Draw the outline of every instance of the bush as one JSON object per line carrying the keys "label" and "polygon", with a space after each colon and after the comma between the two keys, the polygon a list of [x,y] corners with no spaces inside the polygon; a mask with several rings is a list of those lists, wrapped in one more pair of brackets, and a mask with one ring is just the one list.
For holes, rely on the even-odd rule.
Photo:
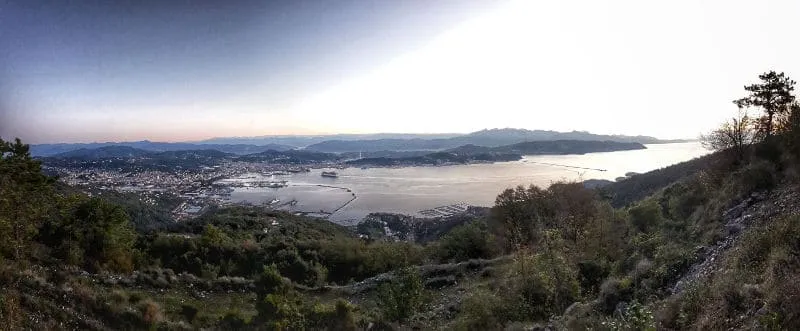
{"label": "bush", "polygon": [[630,220],[632,225],[640,232],[649,233],[655,231],[663,222],[663,218],[661,210],[661,207],[658,202],[652,199],[648,199],[641,202],[629,209]]}
{"label": "bush", "polygon": [[632,297],[633,292],[630,286],[630,280],[614,278],[609,278],[600,286],[599,303],[599,307],[602,312],[606,314],[611,314],[615,310],[618,303],[630,300]]}
{"label": "bush", "polygon": [[439,243],[438,257],[441,262],[455,262],[481,258],[493,258],[497,253],[495,249],[493,236],[489,232],[485,223],[480,221],[475,221],[456,227],[442,237]]}
{"label": "bush", "polygon": [[356,325],[354,311],[354,307],[346,301],[339,299],[332,305],[327,305],[317,304],[310,308],[305,314],[307,317],[307,328],[315,330],[356,330]]}
{"label": "bush", "polygon": [[405,321],[415,313],[419,309],[422,304],[423,294],[423,283],[419,274],[415,269],[408,267],[400,270],[396,273],[395,277],[391,282],[383,284],[378,288],[378,298],[384,319],[391,321]]}
{"label": "bush", "polygon": [[502,289],[500,295],[514,304],[508,305],[513,320],[520,321],[535,321],[542,320],[553,314],[562,314],[567,307],[579,299],[580,287],[576,278],[577,272],[573,270],[567,261],[559,253],[554,251],[537,254],[531,254],[522,250],[517,255]]}
{"label": "bush", "polygon": [[199,311],[196,307],[190,304],[183,304],[181,307],[181,315],[189,322],[193,322],[197,315]]}
{"label": "bush", "polygon": [[652,311],[646,306],[636,301],[634,301],[623,308],[618,315],[613,318],[607,319],[602,325],[612,330],[628,330],[651,331],[656,331],[656,326],[655,319]]}
{"label": "bush", "polygon": [[157,324],[161,322],[163,318],[162,312],[160,306],[155,302],[149,299],[148,299],[141,303],[139,309],[142,316],[143,322],[149,325],[153,325]]}
{"label": "bush", "polygon": [[18,293],[13,293],[4,289],[0,294],[0,329],[7,330],[13,330],[21,328],[23,320],[25,317],[20,304]]}
{"label": "bush", "polygon": [[747,194],[751,192],[771,189],[777,184],[777,171],[773,163],[761,161],[752,163],[735,174],[734,173],[734,178],[738,179],[741,183],[740,194]]}
{"label": "bush", "polygon": [[220,329],[227,330],[240,330],[245,328],[249,324],[247,318],[243,316],[241,312],[237,310],[233,310],[225,313],[225,315],[219,320],[218,325]]}
{"label": "bush", "polygon": [[506,308],[507,302],[497,295],[484,290],[480,290],[465,298],[461,305],[460,312],[456,322],[455,328],[463,330],[495,330],[502,329],[503,325],[508,321],[508,312]]}
{"label": "bush", "polygon": [[587,294],[592,293],[597,293],[602,282],[608,275],[610,271],[608,268],[594,261],[583,261],[578,263],[578,277],[580,284],[583,293]]}

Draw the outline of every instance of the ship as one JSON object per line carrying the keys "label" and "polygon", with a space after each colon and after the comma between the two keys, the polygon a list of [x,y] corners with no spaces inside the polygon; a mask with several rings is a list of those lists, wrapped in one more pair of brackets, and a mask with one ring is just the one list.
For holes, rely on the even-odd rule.
{"label": "ship", "polygon": [[338,177],[338,173],[335,171],[323,171],[321,174],[322,177],[329,177],[334,178]]}
{"label": "ship", "polygon": [[265,186],[269,188],[279,188],[286,187],[287,185],[286,181],[271,181],[265,183]]}

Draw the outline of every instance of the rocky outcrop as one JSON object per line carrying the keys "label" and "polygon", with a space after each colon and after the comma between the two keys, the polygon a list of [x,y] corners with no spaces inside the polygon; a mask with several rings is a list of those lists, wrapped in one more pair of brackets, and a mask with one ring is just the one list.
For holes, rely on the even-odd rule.
{"label": "rocky outcrop", "polygon": [[720,262],[722,255],[735,245],[741,234],[753,225],[768,222],[775,217],[783,215],[793,215],[800,214],[800,193],[797,188],[785,187],[771,192],[755,192],[732,207],[724,211],[722,215],[726,236],[711,247],[698,247],[699,261],[692,266],[686,274],[677,281],[670,291],[674,294],[679,294],[698,280],[708,277],[720,269]]}

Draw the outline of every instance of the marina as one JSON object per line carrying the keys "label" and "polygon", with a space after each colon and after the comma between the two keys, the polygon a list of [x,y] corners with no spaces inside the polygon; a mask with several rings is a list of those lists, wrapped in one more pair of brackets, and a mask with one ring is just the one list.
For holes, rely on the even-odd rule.
{"label": "marina", "polygon": [[466,212],[469,207],[469,205],[465,203],[459,203],[457,204],[447,205],[424,210],[417,212],[421,215],[428,217],[448,217],[452,216]]}

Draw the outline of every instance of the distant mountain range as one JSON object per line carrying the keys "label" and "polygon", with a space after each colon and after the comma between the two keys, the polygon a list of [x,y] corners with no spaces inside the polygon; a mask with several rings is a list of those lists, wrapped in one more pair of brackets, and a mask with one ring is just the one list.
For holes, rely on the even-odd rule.
{"label": "distant mountain range", "polygon": [[192,169],[218,165],[225,161],[266,162],[282,164],[305,165],[335,162],[343,162],[355,166],[401,166],[459,164],[478,162],[490,162],[519,160],[524,155],[547,154],[582,154],[586,153],[641,149],[647,148],[640,143],[628,142],[570,140],[555,140],[526,142],[494,147],[466,145],[451,149],[436,151],[385,151],[361,153],[329,153],[302,149],[282,150],[269,150],[243,155],[227,153],[212,149],[177,151],[150,151],[123,145],[105,146],[94,148],[84,148],[43,157],[44,164],[53,166],[99,168],[115,169],[123,171],[132,171],[149,169],[170,171]]}
{"label": "distant mountain range", "polygon": [[51,156],[59,154],[83,149],[88,150],[106,147],[118,147],[123,146],[141,150],[154,152],[173,151],[202,150],[216,150],[222,152],[242,155],[272,150],[282,151],[295,148],[293,146],[274,144],[255,145],[245,144],[208,144],[179,142],[177,143],[157,142],[145,141],[134,142],[115,142],[93,143],[69,143],[31,145],[31,154],[34,156]]}
{"label": "distant mountain range", "polygon": [[510,145],[522,142],[563,140],[602,141],[648,144],[683,142],[690,140],[662,140],[647,136],[599,135],[581,131],[563,132],[539,130],[513,129],[508,128],[483,130],[467,134],[396,134],[392,133],[370,134],[346,134],[307,136],[277,136],[216,138],[195,142],[182,142],[174,143],[143,141],[133,142],[125,142],[41,144],[31,146],[31,153],[35,156],[50,156],[82,149],[93,149],[111,146],[124,146],[153,152],[192,150],[216,150],[222,152],[243,155],[270,151],[284,151],[294,149],[302,149],[315,152],[338,153],[415,152],[417,156],[422,151],[442,151],[468,145],[487,147],[494,147]]}
{"label": "distant mountain range", "polygon": [[402,151],[413,151],[426,150],[430,151],[445,150],[467,145],[487,147],[494,147],[510,145],[522,142],[566,140],[579,141],[606,141],[628,143],[650,144],[680,142],[684,142],[689,140],[660,140],[656,138],[647,136],[601,135],[578,131],[568,132],[516,129],[492,129],[479,131],[464,135],[446,138],[422,139],[424,138],[400,139],[344,140],[329,140],[307,146],[305,149],[322,152],[331,152],[336,153],[351,152]]}
{"label": "distant mountain range", "polygon": [[531,141],[502,146],[491,148],[472,145],[466,145],[447,151],[452,153],[463,154],[490,153],[499,153],[525,155],[533,155],[546,154],[550,155],[565,154],[582,154],[598,152],[605,152],[629,150],[647,149],[642,143],[632,142],[600,141],[572,140],[552,140],[550,141]]}
{"label": "distant mountain range", "polygon": [[61,153],[49,156],[53,158],[68,158],[91,159],[124,158],[134,158],[145,157],[162,158],[191,159],[206,158],[206,159],[230,157],[235,154],[222,152],[214,149],[192,150],[168,151],[159,152],[141,149],[123,145],[113,145],[94,148],[83,148],[76,150]]}
{"label": "distant mountain range", "polygon": [[329,140],[340,140],[344,141],[363,140],[390,139],[440,139],[456,137],[464,134],[452,133],[422,134],[386,133],[379,133],[375,134],[343,134],[321,135],[303,135],[281,136],[243,137],[225,137],[213,138],[196,142],[199,144],[238,144],[259,145],[274,144],[290,146],[296,148],[300,148],[315,144]]}

